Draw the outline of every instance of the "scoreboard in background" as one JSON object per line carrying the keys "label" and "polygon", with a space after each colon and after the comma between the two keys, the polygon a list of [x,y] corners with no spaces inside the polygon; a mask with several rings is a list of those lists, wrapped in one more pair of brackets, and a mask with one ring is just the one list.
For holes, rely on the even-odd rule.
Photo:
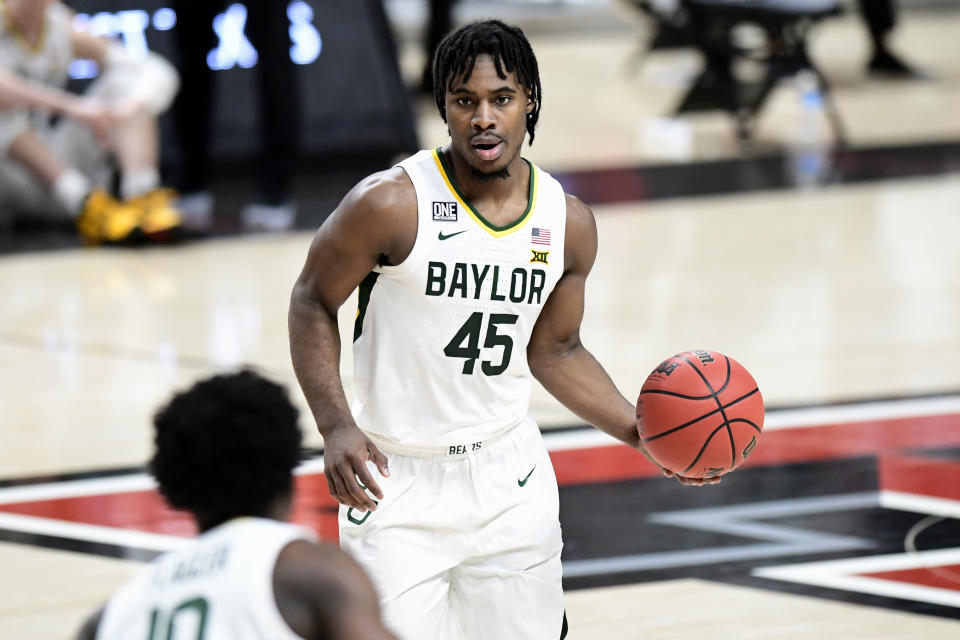
{"label": "scoreboard in background", "polygon": [[[388,156],[400,151],[412,151],[418,147],[409,99],[399,76],[393,42],[380,0],[295,0],[275,3],[278,11],[285,11],[289,21],[290,57],[299,67],[302,125],[301,148],[304,156],[320,157],[338,154]],[[247,10],[242,2],[224,3],[224,8],[211,25],[218,44],[207,54],[207,65],[216,72],[213,154],[217,156],[247,157],[254,154],[258,137],[255,116],[258,54],[245,33]],[[149,48],[177,63],[177,54],[172,31],[177,28],[177,15],[165,0],[67,0],[67,4],[77,12],[77,21],[92,33],[118,38],[131,53],[141,53]],[[70,70],[71,76],[81,82],[97,73],[93,61],[76,61]]]}

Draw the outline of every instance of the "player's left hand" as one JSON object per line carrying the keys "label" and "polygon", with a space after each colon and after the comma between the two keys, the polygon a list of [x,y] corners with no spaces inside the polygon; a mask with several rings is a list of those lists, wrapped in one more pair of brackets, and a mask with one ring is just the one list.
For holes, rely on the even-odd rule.
{"label": "player's left hand", "polygon": [[660,469],[662,474],[666,477],[675,477],[680,484],[690,486],[700,486],[718,484],[721,480],[720,476],[716,477],[696,478],[679,475],[661,466],[646,450],[641,443],[638,448],[641,452],[649,461]]}
{"label": "player's left hand", "polygon": [[720,484],[721,480],[721,477],[705,477],[701,478],[687,477],[675,474],[664,469],[664,474],[668,477],[672,476],[676,478],[680,484],[691,486],[699,486]]}

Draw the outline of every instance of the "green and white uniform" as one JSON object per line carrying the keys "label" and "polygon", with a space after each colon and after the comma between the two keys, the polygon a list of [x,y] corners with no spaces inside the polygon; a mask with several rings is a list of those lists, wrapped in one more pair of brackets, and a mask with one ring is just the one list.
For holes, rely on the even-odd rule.
{"label": "green and white uniform", "polygon": [[282,618],[273,591],[273,575],[278,555],[288,544],[301,539],[314,540],[313,532],[299,526],[273,520],[250,517],[232,520],[201,535],[185,549],[165,554],[152,563],[150,569],[122,587],[107,603],[96,634],[97,640],[184,638],[208,640],[295,640],[299,639]]}
{"label": "green and white uniform", "polygon": [[531,164],[528,207],[516,221],[502,228],[488,223],[460,194],[440,152],[425,150],[400,163],[416,190],[418,206],[417,238],[409,256],[399,266],[377,266],[361,286],[354,344],[354,414],[358,424],[390,458],[390,478],[377,478],[385,497],[374,513],[340,507],[341,544],[362,562],[377,584],[387,623],[402,638],[559,638],[563,615],[557,487],[550,460],[529,409],[532,378],[525,354],[536,320],[564,270],[565,195],[558,181]]}

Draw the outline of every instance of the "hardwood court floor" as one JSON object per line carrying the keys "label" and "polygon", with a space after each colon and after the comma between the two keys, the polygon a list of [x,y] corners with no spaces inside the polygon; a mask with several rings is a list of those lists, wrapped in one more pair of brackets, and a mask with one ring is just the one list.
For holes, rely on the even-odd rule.
{"label": "hardwood court floor", "polygon": [[[960,549],[960,295],[960,177],[954,173],[833,186],[807,192],[782,189],[651,201],[596,198],[600,251],[589,285],[582,337],[627,397],[635,397],[646,375],[661,359],[681,350],[704,347],[732,354],[755,374],[769,410],[766,434],[749,464],[712,489],[686,489],[657,476],[648,464],[589,429],[538,388],[531,409],[544,428],[560,479],[571,640],[662,638],[820,638],[944,640],[960,636]],[[67,638],[85,614],[142,565],[138,560],[182,542],[190,524],[164,509],[141,470],[150,452],[150,414],[171,392],[204,375],[250,363],[288,385],[304,409],[288,360],[286,301],[311,237],[303,232],[229,238],[143,251],[73,250],[0,256],[0,554],[0,638]],[[528,155],[548,170],[630,167],[655,158],[642,140],[643,119],[661,115],[681,88],[665,85],[680,58],[659,57],[632,77],[623,73],[636,42],[630,29],[551,36],[531,28],[544,72],[546,106],[537,142]],[[936,83],[906,85],[862,80],[857,74],[864,48],[842,46],[858,27],[846,18],[824,28],[815,49],[827,52],[826,69],[838,82],[838,96],[857,144],[957,141],[956,14],[906,14],[897,43],[940,78]],[[328,536],[332,508],[324,494],[319,459],[307,460],[298,481],[299,517]],[[695,116],[693,159],[731,155],[725,117]],[[442,142],[442,128],[423,111],[423,145]],[[312,424],[303,420],[308,446],[322,446]],[[341,323],[347,334],[356,308],[345,304]],[[777,139],[776,108],[771,104],[769,141]],[[348,380],[352,361],[347,349],[342,367]]]}
{"label": "hardwood court floor", "polygon": [[[832,188],[812,193],[774,192],[646,204],[596,207],[602,251],[590,281],[583,337],[627,396],[635,395],[647,372],[663,357],[691,347],[706,347],[732,353],[756,375],[769,407],[947,392],[960,388],[959,369],[948,364],[960,358],[960,262],[953,243],[959,231],[960,185],[954,177],[941,177]],[[0,458],[5,480],[142,465],[149,453],[149,414],[171,391],[206,373],[251,362],[296,389],[286,352],[285,301],[311,234],[217,240],[184,247],[146,251],[67,251],[0,258],[0,295],[6,309],[0,322],[4,425]],[[0,619],[23,638],[65,634],[85,608],[95,605],[132,569],[131,563],[4,542],[2,591],[12,594]],[[669,616],[670,607],[681,607],[688,585],[692,603],[703,587],[716,604],[731,586],[672,583],[643,585],[644,623],[624,620],[613,637],[671,637],[707,623],[723,637],[740,638],[729,604],[698,610],[698,617]],[[864,623],[862,638],[895,628],[893,620],[909,620],[925,638],[937,638],[954,623],[935,618],[894,616],[876,608],[804,600],[800,603],[819,610],[813,619],[822,633]],[[580,424],[539,389],[533,400],[534,413],[546,427]],[[576,625],[576,638],[611,637],[612,613],[596,629],[589,615]],[[759,637],[803,637],[803,627],[766,626],[763,617],[752,619]],[[571,620],[581,600],[588,611],[596,610],[591,590],[571,590]],[[75,534],[54,531],[11,538],[19,542],[71,539]],[[571,536],[592,518],[586,505],[569,525]],[[630,597],[610,601],[611,612],[636,609]],[[582,544],[610,537],[602,520]],[[796,607],[791,594],[761,601]],[[671,481],[651,479],[654,496]],[[310,424],[304,424],[311,446],[320,444]],[[349,327],[354,309],[346,305],[344,326]],[[735,491],[749,502],[751,489]]]}

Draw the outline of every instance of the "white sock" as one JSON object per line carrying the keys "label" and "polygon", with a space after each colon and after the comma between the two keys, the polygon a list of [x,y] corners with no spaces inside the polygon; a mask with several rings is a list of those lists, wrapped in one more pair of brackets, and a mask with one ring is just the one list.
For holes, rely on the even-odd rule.
{"label": "white sock", "polygon": [[81,210],[86,199],[91,189],[91,183],[87,177],[74,168],[67,168],[58,176],[53,185],[53,195],[57,201],[63,205],[66,210],[72,214],[78,214]]}
{"label": "white sock", "polygon": [[142,195],[158,187],[160,182],[159,171],[154,167],[143,167],[123,172],[121,180],[120,190],[122,199],[128,199]]}

